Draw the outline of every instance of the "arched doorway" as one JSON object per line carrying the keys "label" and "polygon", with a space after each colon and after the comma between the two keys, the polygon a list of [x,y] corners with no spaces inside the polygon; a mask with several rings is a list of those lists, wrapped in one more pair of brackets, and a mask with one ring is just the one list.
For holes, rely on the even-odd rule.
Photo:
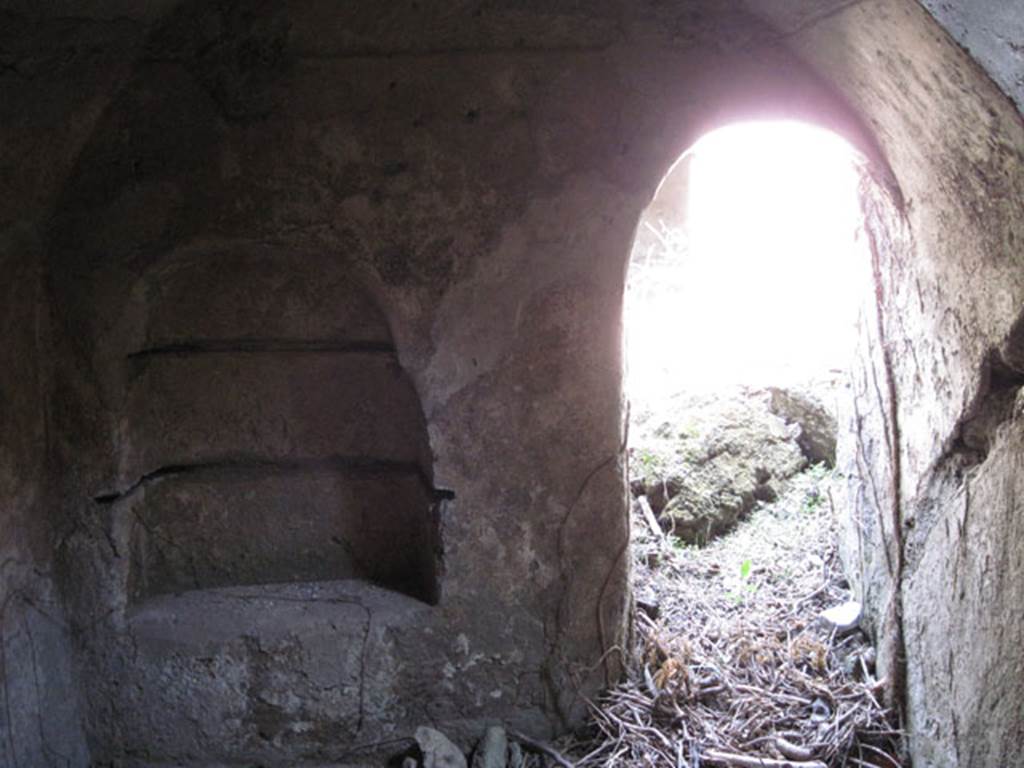
{"label": "arched doorway", "polygon": [[[629,476],[633,507],[633,572],[640,646],[628,683],[608,695],[594,717],[611,736],[604,745],[625,760],[694,764],[702,759],[740,765],[745,759],[842,761],[848,759],[899,764],[898,722],[878,699],[872,639],[859,629],[861,595],[851,588],[839,556],[840,521],[849,515],[840,478],[835,475],[837,433],[851,429],[851,362],[875,313],[870,248],[863,229],[862,187],[871,185],[862,156],[841,137],[808,123],[737,122],[703,135],[672,167],[640,220],[629,267],[624,317],[630,423]],[[632,727],[625,711],[647,696],[652,709],[676,701],[673,721]],[[855,717],[824,740],[817,723],[832,720],[841,697]]]}

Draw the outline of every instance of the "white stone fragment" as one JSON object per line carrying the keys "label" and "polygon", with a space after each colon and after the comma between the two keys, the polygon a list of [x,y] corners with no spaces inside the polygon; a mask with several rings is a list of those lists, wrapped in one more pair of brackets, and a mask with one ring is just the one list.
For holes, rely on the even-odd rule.
{"label": "white stone fragment", "polygon": [[855,601],[849,601],[823,611],[820,615],[820,619],[828,626],[839,632],[844,632],[856,628],[859,624],[862,613],[862,607],[860,603]]}
{"label": "white stone fragment", "polygon": [[467,768],[467,764],[464,754],[445,735],[432,728],[421,726],[415,731],[415,738],[423,754],[423,760],[424,768]]}

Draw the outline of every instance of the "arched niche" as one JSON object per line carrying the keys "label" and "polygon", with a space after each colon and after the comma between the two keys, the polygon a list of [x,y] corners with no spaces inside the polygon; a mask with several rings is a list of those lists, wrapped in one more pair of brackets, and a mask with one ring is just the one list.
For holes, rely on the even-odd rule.
{"label": "arched niche", "polygon": [[[193,244],[153,255],[143,270],[121,264],[110,294],[68,296],[66,318],[93,332],[76,340],[93,372],[91,379],[64,360],[82,403],[102,403],[101,419],[63,437],[82,446],[78,483],[66,502],[76,526],[62,544],[65,589],[75,626],[76,662],[94,755],[147,750],[171,755],[248,753],[288,757],[292,739],[315,749],[328,742],[343,747],[389,726],[390,691],[401,690],[405,659],[428,653],[439,623],[443,558],[440,518],[448,493],[434,488],[432,456],[419,394],[399,359],[385,311],[343,258],[303,249],[236,241]],[[308,734],[294,723],[316,723]]]}
{"label": "arched niche", "polygon": [[398,361],[387,321],[373,299],[338,268],[323,268],[323,260],[249,245],[185,251],[160,260],[135,282],[118,337],[122,344],[116,432],[117,488],[97,496],[109,505],[131,555],[125,590],[130,604],[161,594],[216,587],[358,578],[433,603],[438,598],[438,535],[430,452],[419,396]]}

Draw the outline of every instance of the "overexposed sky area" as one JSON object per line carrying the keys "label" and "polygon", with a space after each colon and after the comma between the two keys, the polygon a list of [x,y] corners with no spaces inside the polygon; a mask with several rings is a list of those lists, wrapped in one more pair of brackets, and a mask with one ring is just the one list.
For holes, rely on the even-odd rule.
{"label": "overexposed sky area", "polygon": [[858,199],[858,154],[840,137],[817,127],[793,122],[739,123],[707,134],[690,150],[688,197],[685,244],[671,260],[671,271],[655,282],[665,289],[652,291],[650,280],[642,300],[626,295],[626,338],[630,396],[635,398],[735,384],[783,384],[844,366],[852,351],[854,322],[868,272],[868,256],[863,237],[858,235],[861,217]]}

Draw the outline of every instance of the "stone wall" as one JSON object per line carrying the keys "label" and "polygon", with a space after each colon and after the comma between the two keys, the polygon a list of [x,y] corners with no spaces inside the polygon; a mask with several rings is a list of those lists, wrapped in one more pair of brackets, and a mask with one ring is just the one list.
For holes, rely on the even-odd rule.
{"label": "stone wall", "polygon": [[[20,597],[4,614],[4,685],[25,703],[5,748],[25,765],[86,764],[83,731],[93,759],[137,764],[248,761],[277,766],[368,759],[425,722],[467,741],[494,719],[543,737],[580,721],[586,696],[615,678],[629,627],[619,314],[624,274],[636,220],[672,162],[705,131],[735,119],[772,116],[812,119],[849,137],[867,156],[877,285],[861,376],[860,458],[863,586],[912,731],[911,749],[927,765],[1012,763],[1019,740],[1010,717],[1024,693],[1004,681],[995,726],[977,736],[994,680],[1018,660],[1022,624],[1002,615],[1024,580],[1012,543],[1014,417],[968,431],[970,485],[956,478],[962,424],[1009,403],[1016,358],[998,351],[1020,309],[1021,119],[999,91],[915,2],[698,4],[473,3],[455,6],[256,2],[111,4],[105,10],[5,2],[0,79],[5,113],[0,202],[5,282],[1,495],[6,596],[31,588],[48,621]],[[361,519],[400,497],[406,511],[347,554],[320,535],[332,520]],[[335,477],[340,471],[397,471],[387,497]],[[49,685],[38,687],[23,658],[46,651]],[[385,380],[393,389],[386,415],[364,407]],[[999,502],[963,519],[968,491]],[[411,562],[383,551],[404,533]],[[923,619],[945,613],[950,631]],[[303,522],[278,528],[284,514]]]}
{"label": "stone wall", "polygon": [[[624,271],[637,215],[678,153],[715,120],[750,113],[817,114],[857,138],[856,121],[749,17],[733,8],[688,19],[665,12],[622,30],[613,9],[563,9],[525,14],[499,6],[472,17],[412,14],[382,27],[376,6],[265,8],[257,15],[187,3],[162,20],[141,44],[139,64],[96,123],[59,194],[47,256],[58,346],[55,442],[62,473],[61,517],[72,530],[59,554],[72,614],[104,617],[76,638],[87,731],[95,760],[353,760],[352,747],[407,735],[416,724],[432,721],[457,737],[472,738],[486,720],[500,719],[541,736],[580,721],[585,696],[615,677],[626,630],[627,583],[619,311]],[[332,490],[279,491],[251,474],[230,487],[259,495],[252,522],[239,533],[204,510],[240,507],[238,497],[178,469],[242,452],[269,459],[363,453],[409,464],[421,454],[388,455],[387,419],[348,447],[339,442],[354,392],[321,390],[306,382],[339,378],[341,371],[294,372],[264,358],[266,340],[324,344],[338,324],[279,286],[272,292],[290,311],[276,317],[247,285],[237,259],[263,253],[301,263],[267,273],[272,282],[310,273],[327,286],[339,276],[361,288],[385,317],[396,361],[411,379],[429,435],[431,483],[455,494],[440,507],[436,607],[426,608],[360,581],[324,579],[358,573],[324,567],[305,574],[266,569],[272,554],[252,539],[272,534],[274,516],[330,506]],[[296,318],[309,328],[267,331],[267,318]],[[216,541],[185,535],[200,512]],[[230,327],[237,303],[253,315],[249,327]],[[315,532],[292,540],[300,549],[316,538]],[[754,92],[780,105],[751,103]]]}
{"label": "stone wall", "polygon": [[1024,110],[1024,17],[1017,6],[999,0],[922,0],[922,3],[958,43],[962,45],[1014,102],[1019,110]]}
{"label": "stone wall", "polygon": [[[1024,134],[1020,115],[961,49],[921,20],[922,10],[862,3],[805,32],[799,44],[831,77],[848,79],[847,96],[873,126],[900,186],[899,195],[876,189],[865,193],[866,231],[873,250],[872,274],[876,294],[864,314],[865,346],[854,375],[853,439],[843,451],[856,504],[849,547],[862,555],[850,560],[852,574],[860,581],[879,636],[882,665],[893,683],[894,703],[905,708],[914,759],[921,765],[1005,765],[1020,762],[1019,715],[1024,690],[1012,671],[1020,666],[1023,623],[1000,599],[989,599],[990,578],[982,568],[962,565],[988,552],[988,567],[999,573],[1009,596],[1024,579],[1010,526],[977,527],[965,522],[964,508],[986,509],[973,517],[1014,517],[1012,495],[992,496],[970,490],[992,487],[988,455],[998,448],[1013,454],[1011,401],[1020,382],[1018,364],[1009,350],[1024,301],[1020,201],[1024,186]],[[982,715],[979,708],[994,677],[1001,674],[998,704]],[[850,78],[850,61],[884,74]],[[874,30],[862,43],[848,30]],[[846,41],[826,57],[818,47]]]}
{"label": "stone wall", "polygon": [[0,497],[0,764],[8,767],[84,765],[88,759],[70,663],[70,638],[65,611],[56,589],[50,547],[52,533],[48,511],[53,502],[48,469],[47,437],[48,427],[45,404],[50,364],[41,350],[46,348],[48,327],[45,295],[40,277],[40,237],[31,227],[14,225],[0,233],[0,321],[5,329],[4,362],[0,369]]}
{"label": "stone wall", "polygon": [[121,54],[115,46],[127,31],[118,25],[80,23],[76,29],[88,28],[94,53],[88,66],[76,66],[70,51],[79,46],[68,23],[27,23],[8,13],[5,5],[0,24],[0,132],[3,136],[0,164],[0,313],[4,339],[0,355],[0,764],[14,768],[84,766],[90,759],[82,725],[82,711],[71,658],[73,628],[57,584],[54,549],[61,532],[54,510],[58,504],[52,452],[53,337],[47,282],[43,268],[48,238],[48,204],[57,194],[78,149],[112,83],[118,79]]}

